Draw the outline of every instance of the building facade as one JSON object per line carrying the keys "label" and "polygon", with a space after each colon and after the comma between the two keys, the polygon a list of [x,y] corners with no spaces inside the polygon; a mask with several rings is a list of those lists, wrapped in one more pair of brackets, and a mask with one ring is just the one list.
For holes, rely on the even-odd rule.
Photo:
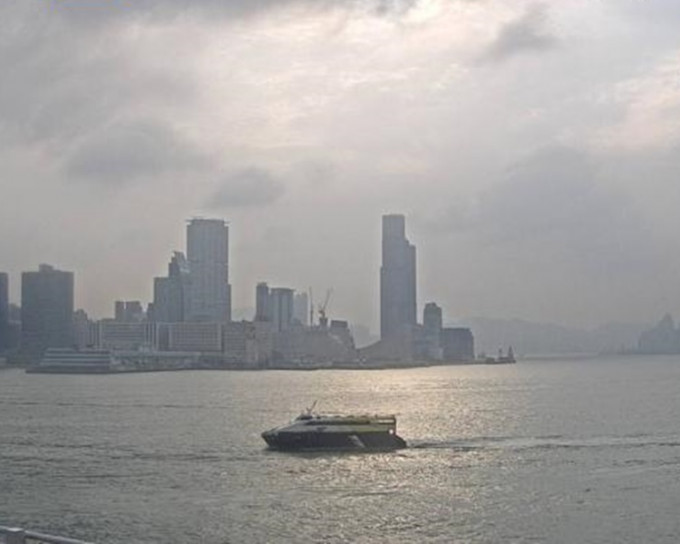
{"label": "building facade", "polygon": [[443,325],[443,317],[442,308],[435,303],[433,302],[425,304],[423,314],[423,345],[424,357],[429,360],[439,360],[443,359],[443,350],[441,344],[441,333]]}
{"label": "building facade", "polygon": [[165,323],[173,323],[185,321],[190,295],[190,274],[188,262],[184,254],[175,251],[168,266],[168,277],[154,277],[153,321]]}
{"label": "building facade", "polygon": [[73,330],[74,298],[74,276],[72,272],[60,271],[48,265],[40,265],[39,271],[22,272],[21,297],[22,316],[21,323],[21,350],[27,355],[33,357],[40,357],[47,347],[72,347],[74,341]]}
{"label": "building facade", "polygon": [[293,306],[293,319],[302,325],[306,326],[310,324],[309,319],[310,315],[309,310],[309,298],[307,293],[304,292],[294,293]]}
{"label": "building facade", "polygon": [[219,219],[191,219],[187,227],[187,255],[190,278],[190,284],[187,313],[185,319],[189,321],[202,321],[227,322],[231,320],[231,287],[229,283],[229,269],[228,254],[229,246],[228,227],[224,221]]}
{"label": "building facade", "polygon": [[157,330],[155,324],[144,322],[123,322],[109,319],[105,319],[98,322],[97,327],[97,347],[102,349],[119,350],[143,350],[150,351],[154,349],[157,344],[156,334]]}
{"label": "building facade", "polygon": [[474,344],[474,338],[470,329],[466,328],[442,328],[441,333],[441,345],[443,353],[443,360],[453,362],[470,362],[475,359]]}
{"label": "building facade", "polygon": [[438,337],[443,325],[443,315],[441,307],[432,302],[425,305],[423,313],[423,325],[426,336]]}
{"label": "building facade", "polygon": [[259,322],[270,321],[271,316],[269,299],[270,295],[270,291],[267,283],[261,282],[256,285],[256,304],[255,321]]}
{"label": "building facade", "polygon": [[271,288],[269,296],[270,319],[274,332],[279,332],[289,329],[293,321],[294,301],[294,290],[289,288]]}
{"label": "building facade", "polygon": [[0,352],[8,348],[10,343],[9,337],[10,333],[9,322],[9,279],[7,273],[0,272]]}
{"label": "building facade", "polygon": [[168,349],[172,351],[205,352],[221,352],[223,347],[222,328],[222,323],[212,322],[187,322],[185,323],[173,323],[168,326],[169,333],[168,344]]}
{"label": "building facade", "polygon": [[392,214],[383,216],[382,221],[382,264],[380,274],[380,309],[381,339],[407,334],[417,324],[416,281],[416,247],[409,243],[405,235],[405,216]]}
{"label": "building facade", "polygon": [[142,305],[140,301],[115,301],[114,308],[114,320],[118,322],[124,322],[128,323],[141,322],[145,319],[145,313]]}

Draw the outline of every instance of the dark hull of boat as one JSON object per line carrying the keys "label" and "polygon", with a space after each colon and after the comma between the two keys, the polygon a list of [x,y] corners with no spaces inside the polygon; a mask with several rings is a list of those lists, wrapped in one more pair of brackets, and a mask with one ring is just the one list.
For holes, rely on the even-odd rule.
{"label": "dark hull of boat", "polygon": [[389,451],[406,448],[407,444],[403,439],[395,434],[384,432],[377,433],[293,432],[278,431],[261,433],[263,438],[271,449],[283,451]]}

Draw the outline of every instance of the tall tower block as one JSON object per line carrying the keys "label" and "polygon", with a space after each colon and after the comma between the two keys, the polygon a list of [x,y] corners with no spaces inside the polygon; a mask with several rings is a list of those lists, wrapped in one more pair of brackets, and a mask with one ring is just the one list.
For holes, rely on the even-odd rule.
{"label": "tall tower block", "polygon": [[391,214],[382,216],[382,263],[380,275],[381,309],[381,338],[383,339],[411,332],[417,322],[416,281],[416,253],[415,246],[411,245],[405,235],[405,219],[403,215]]}
{"label": "tall tower block", "polygon": [[189,321],[203,321],[226,322],[231,321],[231,287],[229,283],[229,262],[228,258],[229,244],[229,236],[228,227],[223,219],[190,219],[187,229],[187,257],[189,269],[189,289],[188,306],[185,318]]}
{"label": "tall tower block", "polygon": [[21,325],[21,348],[24,353],[37,358],[41,357],[45,349],[54,347],[63,348],[72,347],[74,341],[73,330],[74,296],[74,276],[72,272],[60,271],[48,265],[42,264],[38,271],[22,272],[21,295],[22,320]]}

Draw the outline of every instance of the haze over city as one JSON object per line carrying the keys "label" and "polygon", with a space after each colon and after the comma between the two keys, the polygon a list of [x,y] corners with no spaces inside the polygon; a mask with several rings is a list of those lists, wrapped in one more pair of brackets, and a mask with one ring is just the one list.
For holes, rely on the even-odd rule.
{"label": "haze over city", "polygon": [[300,289],[334,290],[332,313],[377,328],[381,214],[395,212],[407,215],[410,239],[418,248],[418,304],[437,299],[451,318],[479,315],[590,326],[609,321],[656,321],[664,312],[680,309],[677,201],[680,134],[680,6],[670,1],[603,1],[505,2],[484,0],[201,2],[146,1],[107,3],[26,0],[1,5],[3,86],[0,152],[3,168],[0,214],[2,268],[11,274],[12,302],[18,302],[19,274],[45,262],[76,272],[76,304],[95,316],[111,315],[113,299],[152,299],[152,278],[163,273],[172,251],[184,247],[184,219],[196,216],[225,218],[231,226],[230,270],[234,308],[252,307],[255,282],[263,280]]}

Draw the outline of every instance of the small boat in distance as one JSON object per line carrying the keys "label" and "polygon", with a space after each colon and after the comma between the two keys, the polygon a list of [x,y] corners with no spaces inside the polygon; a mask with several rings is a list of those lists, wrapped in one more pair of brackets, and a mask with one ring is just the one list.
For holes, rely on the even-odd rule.
{"label": "small boat in distance", "polygon": [[406,442],[396,434],[396,415],[326,415],[313,413],[313,406],[294,419],[290,424],[274,428],[262,433],[262,437],[271,449],[286,451],[389,451],[408,447]]}
{"label": "small boat in distance", "polygon": [[503,350],[499,348],[499,353],[497,358],[489,357],[482,353],[477,360],[485,364],[512,364],[516,363],[514,352],[512,346],[510,346],[506,355],[503,354]]}

